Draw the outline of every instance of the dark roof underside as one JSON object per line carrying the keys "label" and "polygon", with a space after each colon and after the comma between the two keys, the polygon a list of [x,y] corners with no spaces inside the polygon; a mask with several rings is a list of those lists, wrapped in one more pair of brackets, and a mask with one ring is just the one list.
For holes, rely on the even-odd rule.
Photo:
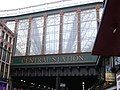
{"label": "dark roof underside", "polygon": [[107,2],[105,6],[104,13],[102,19],[101,24],[99,28],[98,34],[96,39],[92,53],[94,55],[109,56],[120,56],[120,0],[107,0]]}

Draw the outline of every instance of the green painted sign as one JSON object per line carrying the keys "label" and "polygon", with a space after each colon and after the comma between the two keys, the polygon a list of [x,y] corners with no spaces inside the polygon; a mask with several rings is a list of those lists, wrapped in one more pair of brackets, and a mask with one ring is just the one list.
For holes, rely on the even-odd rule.
{"label": "green painted sign", "polygon": [[85,63],[92,62],[96,62],[96,58],[98,57],[93,56],[89,53],[84,53],[80,54],[76,53],[77,54],[62,54],[48,55],[41,55],[27,56],[18,56],[12,57],[12,65],[29,65],[44,64],[58,64],[73,63]]}

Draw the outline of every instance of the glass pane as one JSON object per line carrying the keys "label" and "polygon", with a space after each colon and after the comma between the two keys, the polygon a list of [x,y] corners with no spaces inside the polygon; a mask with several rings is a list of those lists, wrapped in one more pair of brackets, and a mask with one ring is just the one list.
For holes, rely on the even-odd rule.
{"label": "glass pane", "polygon": [[100,8],[100,22],[103,14],[103,8]]}
{"label": "glass pane", "polygon": [[85,10],[81,12],[81,51],[84,52],[91,52],[92,48],[93,47],[97,32],[97,28],[96,15],[96,10],[94,9],[92,10]]}
{"label": "glass pane", "polygon": [[77,51],[77,22],[76,13],[74,12],[69,12],[71,13],[66,13],[64,14],[63,23],[63,46],[62,44],[63,51],[61,52],[66,53],[73,53]]}
{"label": "glass pane", "polygon": [[44,21],[43,17],[39,17],[37,18],[33,18],[32,24],[31,37],[31,42],[30,51],[30,55],[39,55],[41,51],[42,46],[42,42],[43,28],[43,21]]}
{"label": "glass pane", "polygon": [[60,21],[60,15],[56,14],[58,15],[52,15],[48,16],[47,20],[47,24],[46,28],[47,26],[46,37],[46,46],[45,53],[48,54],[54,54],[58,53],[59,43],[59,35]]}
{"label": "glass pane", "polygon": [[16,56],[17,54],[19,56],[20,54],[20,56],[25,55],[26,49],[27,38],[28,32],[28,23],[29,25],[28,20],[29,19],[25,20],[27,19],[23,20],[20,20],[19,23],[18,31],[17,40],[16,52]]}
{"label": "glass pane", "polygon": [[7,24],[6,24],[9,29],[13,32],[14,32],[15,26],[15,21],[9,21],[11,22],[7,22]]}

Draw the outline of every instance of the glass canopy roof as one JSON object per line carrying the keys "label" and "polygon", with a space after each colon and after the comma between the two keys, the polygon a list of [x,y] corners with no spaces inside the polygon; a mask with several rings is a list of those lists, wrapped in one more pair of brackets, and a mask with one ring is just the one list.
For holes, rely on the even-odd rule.
{"label": "glass canopy roof", "polygon": [[[99,19],[97,17],[97,12],[96,6],[98,5],[97,1],[98,2],[103,0],[93,0],[95,1],[91,0],[88,2],[79,2],[81,1],[72,2],[72,0],[68,1],[58,1],[50,3],[44,4],[41,7],[40,5],[36,6],[18,9],[7,10],[3,13],[7,16],[2,15],[4,16],[3,17],[9,16],[20,15],[19,17],[21,17],[20,13],[21,14],[25,14],[26,13],[42,11],[48,10],[52,10],[50,11],[45,13],[41,12],[39,12],[39,16],[35,16],[31,14],[31,16],[27,15],[26,17],[22,19],[20,18],[16,19],[16,17],[12,17],[12,20],[7,19],[6,24],[11,31],[17,35],[16,37],[15,54],[16,56],[33,55],[51,54],[68,53],[88,52],[91,52],[97,33],[97,29],[98,23],[97,23],[101,18],[103,10],[101,6],[99,9],[99,16],[98,14]],[[80,6],[71,8],[73,9],[68,9],[70,11],[67,11],[67,8],[65,9],[59,9],[57,13],[54,9],[58,8],[67,7],[86,4],[87,6],[87,3],[96,3],[93,8],[86,9],[80,10]],[[67,3],[67,2],[71,2],[72,3]],[[6,11],[8,14],[6,14],[5,13]],[[52,14],[50,13],[49,12],[52,12]],[[28,12],[25,11],[29,10],[28,11]],[[42,7],[45,6],[47,7]]]}
{"label": "glass canopy roof", "polygon": [[[2,5],[0,5],[0,7],[1,9],[2,7],[2,11],[0,8],[0,16],[1,17],[13,16],[25,14],[30,13],[42,11],[48,10],[61,8],[66,7],[72,6],[81,5],[89,3],[99,2],[103,2],[103,0],[50,0],[52,1],[48,0],[44,0],[41,2],[38,0],[36,0],[36,3],[35,0],[34,1],[34,2],[31,0],[27,0],[27,2],[26,4],[26,0],[19,0],[17,1],[20,1],[18,6],[17,4],[18,4],[17,2],[15,3],[11,1],[15,1],[13,0],[9,0],[12,2],[8,3],[8,5],[6,5],[7,3],[6,2],[8,1],[4,0],[5,4],[3,3],[0,4],[4,4]],[[3,8],[7,7],[5,11]],[[23,4],[22,6],[23,2],[24,1],[24,6]],[[10,8],[13,6],[13,9]],[[3,7],[4,5],[5,7]]]}

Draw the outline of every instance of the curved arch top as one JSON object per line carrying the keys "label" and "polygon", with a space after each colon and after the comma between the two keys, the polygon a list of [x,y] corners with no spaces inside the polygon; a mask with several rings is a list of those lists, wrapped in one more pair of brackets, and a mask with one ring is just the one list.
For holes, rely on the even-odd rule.
{"label": "curved arch top", "polygon": [[78,6],[84,6],[82,5],[86,6],[90,4],[97,3],[101,3],[104,1],[102,0],[95,0],[93,1],[91,0],[83,2],[79,1],[79,0],[74,2],[73,0],[64,0],[66,1],[59,0],[61,1],[57,1],[49,3],[42,4],[33,6],[31,6],[23,8],[14,9],[8,10],[1,10],[0,13],[0,17],[5,17],[16,16],[28,14],[39,12],[47,11],[50,10],[54,10],[64,8]]}

